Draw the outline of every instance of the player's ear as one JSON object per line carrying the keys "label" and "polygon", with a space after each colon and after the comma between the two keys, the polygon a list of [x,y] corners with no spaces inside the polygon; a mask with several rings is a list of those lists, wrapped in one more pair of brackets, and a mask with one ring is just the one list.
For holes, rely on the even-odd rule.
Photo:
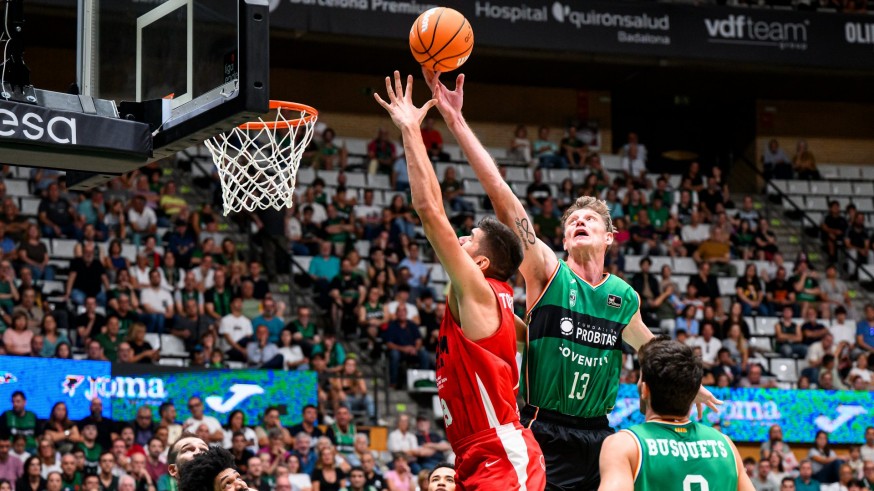
{"label": "player's ear", "polygon": [[483,272],[487,271],[490,265],[490,261],[488,257],[480,255],[475,257],[474,256],[474,260],[477,265]]}
{"label": "player's ear", "polygon": [[605,236],[605,242],[608,247],[611,246],[614,240],[614,233],[612,232],[607,232]]}
{"label": "player's ear", "polygon": [[176,478],[178,478],[178,474],[177,465],[175,464],[169,464],[168,467],[168,473],[171,477]]}

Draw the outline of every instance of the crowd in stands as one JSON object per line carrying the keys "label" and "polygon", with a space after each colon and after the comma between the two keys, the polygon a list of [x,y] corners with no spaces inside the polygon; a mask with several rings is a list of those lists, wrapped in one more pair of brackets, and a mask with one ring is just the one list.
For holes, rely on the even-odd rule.
{"label": "crowd in stands", "polygon": [[[151,469],[182,426],[233,449],[255,487],[269,491],[283,471],[334,490],[353,465],[364,465],[369,481],[379,469],[393,468],[376,489],[414,489],[415,473],[444,458],[448,448],[424,416],[413,431],[407,418],[400,418],[387,446],[394,455],[371,455],[354,422],[377,423],[375,407],[360,367],[386,359],[391,387],[407,387],[405,368],[433,368],[447,278],[427,246],[409,198],[409,182],[402,150],[383,129],[367,146],[367,155],[352,155],[329,127],[306,150],[302,172],[311,171],[312,180],[298,182],[295,206],[287,211],[259,211],[226,223],[215,211],[219,201],[195,207],[179,195],[176,182],[155,165],[114,181],[105,189],[84,194],[67,192],[62,174],[36,169],[28,178],[28,189],[41,200],[35,217],[24,217],[0,182],[3,213],[0,217],[0,316],[4,354],[114,361],[121,363],[162,363],[172,341],[189,366],[314,370],[318,375],[318,407],[305,411],[303,428],[283,429],[268,410],[261,427],[248,428],[240,413],[223,425],[204,416],[180,425],[171,409],[161,409],[148,439],[137,441],[143,428],[98,425],[96,437],[88,426],[67,421],[59,404],[50,445],[61,454],[42,455],[36,445],[47,433],[34,431],[24,445],[39,455],[41,480],[66,458],[58,442],[68,442],[71,457],[82,444],[102,489],[130,474],[138,491],[149,491],[141,468]],[[724,387],[775,387],[766,359],[773,356],[793,357],[804,363],[796,388],[871,390],[874,349],[874,305],[857,312],[836,264],[819,274],[803,254],[785,261],[768,218],[750,195],[734,201],[722,169],[691,163],[679,177],[648,174],[646,146],[631,132],[616,164],[606,168],[601,155],[590,148],[592,134],[569,126],[555,139],[550,128],[539,128],[537,140],[528,140],[525,126],[515,130],[499,169],[525,203],[532,220],[531,230],[562,255],[561,214],[577,195],[597,195],[607,202],[616,227],[615,244],[608,252],[606,270],[627,279],[641,297],[641,311],[647,324],[693,346],[708,370],[706,383]],[[444,201],[459,236],[470,234],[478,217],[492,209],[487,198],[468,192],[470,174],[464,176],[431,120],[424,121],[423,135],[439,173]],[[788,162],[790,177],[811,178],[816,162],[805,146],[793,160],[783,159],[779,145],[764,156],[775,178]],[[830,254],[867,233],[831,222],[822,228],[825,251]],[[290,307],[274,295],[277,279],[290,269],[299,292],[312,292],[312,301]],[[231,234],[252,228],[254,249],[242,253]],[[48,246],[70,246],[70,264],[60,266]],[[313,430],[316,419],[340,426],[324,439]],[[513,279],[519,311],[524,311],[524,282],[519,274]],[[622,375],[625,382],[638,381],[633,357],[629,355]],[[95,456],[91,444],[99,437],[111,457]],[[773,320],[765,335],[752,329],[761,317]],[[857,254],[867,256],[870,244],[866,234]],[[188,404],[192,414],[203,414],[202,401]],[[365,177],[382,179],[382,187],[364,185]],[[33,474],[25,479],[34,491],[41,485]],[[73,471],[61,469],[61,483],[68,483]],[[524,179],[509,179],[520,164]],[[25,474],[34,462],[23,459]]]}
{"label": "crowd in stands", "polygon": [[830,446],[827,432],[818,431],[813,445],[808,451],[804,459],[799,460],[792,448],[784,441],[782,428],[778,425],[771,425],[768,439],[761,444],[759,460],[749,456],[743,461],[745,469],[757,491],[783,491],[787,490],[810,491],[868,491],[874,484],[874,428],[870,427],[865,430],[865,445],[850,446],[849,453],[840,455]]}
{"label": "crowd in stands", "polygon": [[241,410],[233,411],[225,423],[205,414],[203,401],[195,395],[188,400],[189,419],[177,420],[176,407],[167,401],[155,411],[148,405],[139,407],[134,422],[113,421],[103,415],[103,404],[100,398],[92,399],[90,415],[79,421],[70,421],[64,402],[54,404],[50,418],[41,421],[28,409],[26,393],[17,390],[12,396],[12,409],[0,414],[0,489],[8,491],[178,491],[178,484],[168,473],[168,465],[175,464],[176,455],[169,454],[170,445],[185,435],[195,435],[211,445],[222,446],[233,454],[236,466],[250,488],[260,491],[336,491],[349,488],[356,481],[354,471],[362,472],[368,488],[354,488],[381,491],[415,491],[433,468],[450,457],[451,447],[442,436],[432,430],[430,417],[419,415],[413,423],[406,414],[399,415],[395,429],[388,436],[387,451],[372,450],[368,432],[357,427],[348,408],[341,406],[330,424],[319,424],[317,407],[304,406],[300,424],[290,427],[281,425],[279,408],[268,408],[259,422],[247,422]]}

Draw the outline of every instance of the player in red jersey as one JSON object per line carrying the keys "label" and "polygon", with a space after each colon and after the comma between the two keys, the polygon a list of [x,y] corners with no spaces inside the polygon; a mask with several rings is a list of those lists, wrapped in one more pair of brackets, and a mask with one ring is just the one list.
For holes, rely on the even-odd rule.
{"label": "player in red jersey", "polygon": [[412,102],[412,75],[404,89],[399,72],[394,72],[394,81],[386,77],[389,103],[375,93],[375,98],[388,112],[402,133],[411,186],[413,204],[422,221],[425,233],[450,278],[451,285],[447,297],[447,314],[440,328],[437,365],[437,383],[448,439],[456,455],[457,485],[464,490],[542,490],[545,486],[545,467],[543,455],[531,432],[520,425],[516,400],[519,384],[519,376],[516,360],[516,332],[512,288],[506,281],[517,271],[523,255],[521,241],[508,227],[493,219],[484,219],[469,237],[457,238],[445,213],[439,184],[421,137],[420,125],[427,112],[437,102],[433,99],[418,109]]}

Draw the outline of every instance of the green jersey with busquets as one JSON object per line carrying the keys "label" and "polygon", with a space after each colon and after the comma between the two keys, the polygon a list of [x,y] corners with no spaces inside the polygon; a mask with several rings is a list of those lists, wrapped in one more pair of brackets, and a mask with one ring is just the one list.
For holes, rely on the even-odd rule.
{"label": "green jersey with busquets", "polygon": [[526,399],[529,404],[579,418],[603,417],[612,411],[617,396],[622,359],[622,331],[638,311],[639,297],[629,284],[614,275],[606,274],[598,284],[592,285],[575,274],[563,260],[559,260],[558,266],[542,295],[529,312],[528,348],[523,359],[522,378]]}
{"label": "green jersey with busquets", "polygon": [[640,463],[635,480],[634,491],[736,491],[738,487],[738,471],[732,446],[724,435],[715,429],[695,422],[677,423],[651,421],[631,427],[627,431],[633,435],[639,446]]}

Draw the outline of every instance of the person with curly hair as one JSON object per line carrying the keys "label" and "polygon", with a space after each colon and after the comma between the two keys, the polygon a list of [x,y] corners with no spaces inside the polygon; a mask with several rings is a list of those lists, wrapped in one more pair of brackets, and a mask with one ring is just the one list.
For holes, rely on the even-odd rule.
{"label": "person with curly hair", "polygon": [[179,491],[247,491],[249,488],[235,467],[233,455],[224,448],[214,446],[199,454],[180,468],[179,479]]}

